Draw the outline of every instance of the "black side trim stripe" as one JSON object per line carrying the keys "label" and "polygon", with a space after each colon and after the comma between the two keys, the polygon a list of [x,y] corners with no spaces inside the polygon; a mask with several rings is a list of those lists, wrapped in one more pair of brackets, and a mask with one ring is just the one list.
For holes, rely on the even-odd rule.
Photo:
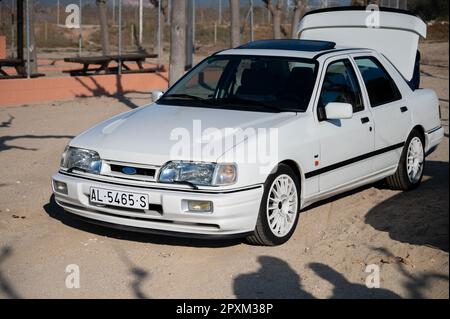
{"label": "black side trim stripe", "polygon": [[437,127],[427,132],[427,134],[431,134],[441,129],[442,127],[443,126],[438,126],[440,127]]}
{"label": "black side trim stripe", "polygon": [[244,191],[254,190],[263,187],[263,185],[254,185],[247,187],[237,189],[218,191],[199,190],[189,189],[172,188],[172,189],[168,188],[148,186],[134,185],[120,183],[92,178],[87,177],[73,174],[67,173],[63,171],[59,171],[59,174],[75,178],[79,178],[83,180],[87,180],[107,184],[119,186],[130,187],[155,190],[165,191],[180,192],[208,194],[227,194],[236,193]]}
{"label": "black side trim stripe", "polygon": [[305,178],[308,179],[340,168],[346,166],[350,165],[357,162],[361,161],[395,150],[399,148],[402,148],[405,144],[405,142],[403,142],[398,144],[385,148],[369,153],[360,156],[341,162],[310,172],[305,174]]}

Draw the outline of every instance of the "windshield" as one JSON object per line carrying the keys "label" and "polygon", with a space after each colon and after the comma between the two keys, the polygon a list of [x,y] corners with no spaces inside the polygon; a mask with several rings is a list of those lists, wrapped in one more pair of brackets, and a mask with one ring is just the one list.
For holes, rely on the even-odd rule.
{"label": "windshield", "polygon": [[312,60],[287,57],[216,55],[205,60],[192,70],[169,90],[157,103],[163,104],[217,108],[229,108],[241,110],[271,112],[284,112],[288,111],[303,112],[307,109],[315,83],[317,67],[317,62]]}

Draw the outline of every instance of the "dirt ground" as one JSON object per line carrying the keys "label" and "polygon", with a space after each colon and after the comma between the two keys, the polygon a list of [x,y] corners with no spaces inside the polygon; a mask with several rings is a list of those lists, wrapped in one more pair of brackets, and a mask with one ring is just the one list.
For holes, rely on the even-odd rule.
{"label": "dirt ground", "polygon": [[[149,102],[149,95],[139,94],[117,98],[107,97],[87,98],[70,101],[0,108],[0,298],[270,298],[449,298],[449,145],[448,140],[449,94],[448,43],[428,43],[423,45],[423,87],[435,88],[441,100],[443,123],[446,130],[446,138],[440,147],[428,160],[423,185],[416,191],[405,193],[373,187],[367,187],[312,207],[303,212],[292,240],[280,248],[255,247],[238,240],[216,242],[173,238],[122,232],[99,227],[77,221],[57,207],[51,197],[50,176],[58,167],[60,155],[69,139],[99,121],[118,113]],[[376,264],[380,267],[381,289],[366,289],[366,265]],[[80,267],[81,285],[78,289],[66,289],[66,266],[74,263]]]}

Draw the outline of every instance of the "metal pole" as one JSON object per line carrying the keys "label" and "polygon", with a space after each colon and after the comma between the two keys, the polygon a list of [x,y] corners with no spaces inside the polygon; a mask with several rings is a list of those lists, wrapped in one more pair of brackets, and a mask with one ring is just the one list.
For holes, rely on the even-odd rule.
{"label": "metal pole", "polygon": [[222,2],[223,1],[219,0],[218,9],[219,9],[218,18],[218,24],[221,25],[222,23]]}
{"label": "metal pole", "polygon": [[17,55],[17,59],[22,60],[24,59],[24,31],[23,27],[24,19],[24,15],[23,0],[17,0],[16,3],[16,12],[17,20],[16,25],[17,29],[16,36],[17,38],[16,43]]}
{"label": "metal pole", "polygon": [[60,0],[57,0],[57,26],[60,26]]}
{"label": "metal pole", "polygon": [[253,41],[254,41],[254,4],[253,0],[250,0],[250,40]]}
{"label": "metal pole", "polygon": [[186,10],[187,14],[186,15],[187,19],[186,38],[186,60],[185,62],[186,70],[192,68],[193,62],[193,29],[194,19],[193,15],[194,11],[194,5],[193,7],[194,1],[192,0],[187,0],[186,3]]}
{"label": "metal pole", "polygon": [[116,26],[116,15],[115,17],[116,9],[116,0],[111,0],[113,1],[112,4],[113,2],[112,6],[113,26]]}
{"label": "metal pole", "polygon": [[139,0],[139,45],[142,45],[143,39],[143,0]]}
{"label": "metal pole", "polygon": [[29,5],[29,0],[26,0],[26,37],[27,57],[27,78],[30,79],[31,68],[30,53],[30,24]]}
{"label": "metal pole", "polygon": [[157,36],[158,54],[158,67],[161,63],[161,56],[162,52],[161,45],[161,31],[162,33],[161,26],[161,1],[158,1],[158,16],[157,14],[158,22],[158,32]]}
{"label": "metal pole", "polygon": [[15,48],[14,44],[15,34],[14,27],[15,29],[15,13],[14,15],[15,1],[13,0],[11,0],[11,51],[14,52],[14,48]]}
{"label": "metal pole", "polygon": [[168,7],[167,22],[168,25],[171,25],[171,12],[172,4],[172,0],[168,0]]}
{"label": "metal pole", "polygon": [[192,31],[192,36],[193,54],[193,58],[194,60],[195,52],[196,32],[196,0],[192,0],[193,4],[192,5],[192,14],[193,18]]}
{"label": "metal pole", "polygon": [[81,57],[82,51],[82,0],[79,0],[79,15],[80,13],[79,21],[80,25],[79,26],[79,54]]}
{"label": "metal pole", "polygon": [[121,57],[122,53],[122,0],[118,0],[118,26],[118,53],[119,57],[118,70],[118,74],[121,75],[122,71],[122,61],[120,57]]}

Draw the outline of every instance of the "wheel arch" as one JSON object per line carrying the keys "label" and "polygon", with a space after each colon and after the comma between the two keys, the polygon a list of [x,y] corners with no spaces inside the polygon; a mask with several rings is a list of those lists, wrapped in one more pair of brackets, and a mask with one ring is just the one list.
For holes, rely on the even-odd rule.
{"label": "wheel arch", "polygon": [[424,127],[422,125],[418,124],[419,125],[414,126],[410,133],[410,134],[414,131],[416,131],[420,133],[425,148],[427,147],[427,143],[425,131]]}
{"label": "wheel arch", "polygon": [[301,203],[303,201],[304,183],[304,172],[300,165],[295,161],[291,159],[287,159],[282,161],[277,165],[282,164],[284,164],[291,168],[298,177],[299,179],[300,195],[300,199]]}

